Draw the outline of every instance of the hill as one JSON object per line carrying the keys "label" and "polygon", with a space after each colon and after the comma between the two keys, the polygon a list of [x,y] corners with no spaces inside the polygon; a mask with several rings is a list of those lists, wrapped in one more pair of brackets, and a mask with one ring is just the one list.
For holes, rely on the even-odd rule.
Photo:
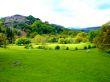
{"label": "hill", "polygon": [[[55,24],[51,24],[48,22],[47,21],[43,22],[42,21],[41,19],[33,17],[32,15],[27,16],[19,15],[12,15],[14,16],[10,16],[2,18],[1,19],[0,21],[2,22],[2,26],[0,27],[3,27],[4,25],[4,27],[13,29],[17,31],[22,32],[24,33],[24,31],[26,35],[29,35],[34,33],[37,34],[58,34],[66,32],[64,33],[66,33],[72,30],[69,30],[71,29],[65,28],[63,26]],[[1,30],[0,32],[2,32]]]}
{"label": "hill", "polygon": [[96,26],[98,27],[89,27],[81,29],[81,31],[88,32],[91,30],[98,30],[102,27],[100,26]]}
{"label": "hill", "polygon": [[70,28],[71,30],[75,30],[79,31],[88,32],[91,30],[98,30],[102,27],[100,26],[96,26],[98,27],[93,27],[81,28]]}

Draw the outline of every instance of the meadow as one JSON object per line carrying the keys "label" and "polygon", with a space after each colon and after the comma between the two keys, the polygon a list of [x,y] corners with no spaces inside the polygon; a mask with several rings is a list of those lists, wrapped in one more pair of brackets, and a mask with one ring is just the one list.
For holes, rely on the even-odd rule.
{"label": "meadow", "polygon": [[20,47],[12,46],[14,47],[3,49],[4,48],[0,48],[0,82],[110,82],[110,55],[107,53],[101,52],[96,49],[78,50],[54,50],[34,49],[24,49],[21,45]]}

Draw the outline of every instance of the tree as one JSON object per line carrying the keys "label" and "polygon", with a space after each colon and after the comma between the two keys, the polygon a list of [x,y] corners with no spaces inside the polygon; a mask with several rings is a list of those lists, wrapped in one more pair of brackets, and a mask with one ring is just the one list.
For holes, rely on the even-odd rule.
{"label": "tree", "polygon": [[75,43],[86,42],[87,40],[87,33],[83,32],[79,32],[75,38]]}
{"label": "tree", "polygon": [[18,45],[21,46],[22,45],[26,45],[31,43],[31,40],[27,38],[19,38],[14,42]]}
{"label": "tree", "polygon": [[50,36],[48,36],[48,42],[58,42],[58,38],[56,36],[52,35]]}
{"label": "tree", "polygon": [[2,33],[0,33],[0,47],[2,47],[6,48],[7,42],[6,36]]}
{"label": "tree", "polygon": [[105,50],[110,50],[110,22],[105,23],[107,24],[102,25],[100,33],[95,39],[94,42],[99,49],[103,50],[107,51]]}
{"label": "tree", "polygon": [[58,43],[61,44],[66,44],[65,39],[63,38],[59,38]]}
{"label": "tree", "polygon": [[10,28],[6,28],[6,29],[5,33],[7,38],[9,42],[9,43],[13,43],[15,40],[14,36],[15,34],[13,28],[14,27]]}
{"label": "tree", "polygon": [[[38,17],[36,20],[36,18],[31,15],[30,15],[26,17],[30,22],[32,24],[37,20],[38,20]],[[39,19],[39,20],[40,20],[41,19]]]}
{"label": "tree", "polygon": [[46,37],[40,35],[36,35],[32,40],[33,43],[37,44],[42,43],[40,44],[45,44],[47,41]]}
{"label": "tree", "polygon": [[91,30],[88,34],[88,40],[92,43],[94,39],[98,34],[99,36],[100,30]]}
{"label": "tree", "polygon": [[76,43],[78,43],[82,42],[83,38],[79,36],[76,36],[74,39],[75,44]]}
{"label": "tree", "polygon": [[42,26],[42,22],[43,21],[37,20],[31,25],[32,31],[32,32],[36,32],[40,34],[42,30],[41,28]]}
{"label": "tree", "polygon": [[88,34],[88,38],[91,43],[93,42],[93,40],[96,36],[96,35],[95,31],[91,30]]}
{"label": "tree", "polygon": [[58,43],[61,44],[68,44],[73,43],[73,39],[71,38],[59,38]]}

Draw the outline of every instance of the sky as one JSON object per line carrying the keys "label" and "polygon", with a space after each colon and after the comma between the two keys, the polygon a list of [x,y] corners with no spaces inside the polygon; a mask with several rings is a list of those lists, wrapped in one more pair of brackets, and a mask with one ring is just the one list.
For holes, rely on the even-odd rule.
{"label": "sky", "polygon": [[50,23],[58,24],[67,27],[76,27],[74,28],[80,27],[78,28],[92,27],[99,26],[105,23],[110,20],[110,0],[0,0],[0,17],[11,16],[17,14],[23,15],[25,16],[32,15],[37,18],[39,18],[44,21],[48,21]]}

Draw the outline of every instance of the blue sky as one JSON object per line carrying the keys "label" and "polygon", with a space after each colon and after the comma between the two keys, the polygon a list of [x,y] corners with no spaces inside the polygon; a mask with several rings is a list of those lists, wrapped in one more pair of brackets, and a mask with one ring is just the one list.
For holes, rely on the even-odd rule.
{"label": "blue sky", "polygon": [[44,21],[50,21],[48,22],[53,23],[65,26],[66,27],[78,27],[82,28],[87,27],[99,26],[105,23],[110,20],[110,0],[0,0],[0,17],[10,16],[15,14],[28,15],[32,15],[39,18]]}

